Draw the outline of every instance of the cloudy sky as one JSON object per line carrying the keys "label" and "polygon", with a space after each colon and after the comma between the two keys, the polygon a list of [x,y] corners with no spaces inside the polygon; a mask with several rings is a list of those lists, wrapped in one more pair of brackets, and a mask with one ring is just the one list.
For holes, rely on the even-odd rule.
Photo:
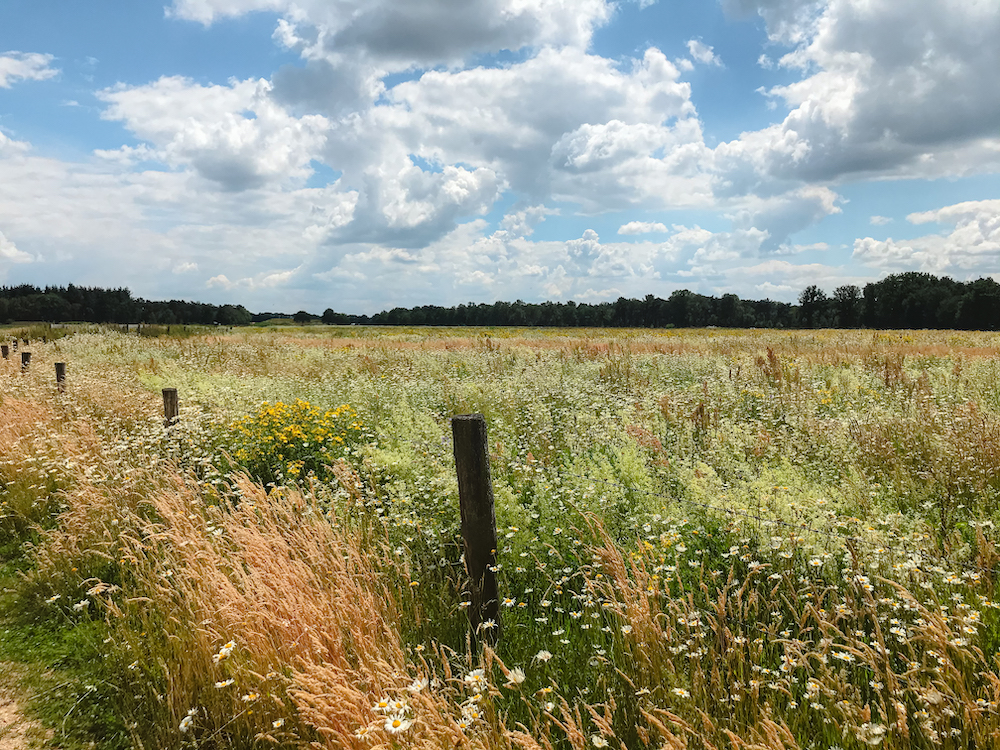
{"label": "cloudy sky", "polygon": [[811,282],[828,290],[909,269],[968,279],[1000,272],[1000,2],[989,0],[178,0],[160,2],[3,0],[0,10],[0,283],[124,285],[142,297],[241,303],[254,310],[373,312],[397,306],[519,299],[597,301],[691,290],[791,301]]}

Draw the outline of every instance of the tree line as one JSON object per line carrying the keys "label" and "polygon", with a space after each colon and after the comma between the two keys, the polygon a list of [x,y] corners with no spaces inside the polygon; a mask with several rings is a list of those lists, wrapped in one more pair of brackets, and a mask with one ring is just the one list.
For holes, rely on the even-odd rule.
{"label": "tree line", "polygon": [[802,327],[857,327],[899,329],[923,329],[1000,330],[1000,285],[990,277],[960,283],[948,277],[937,277],[929,273],[908,272],[889,276],[881,281],[866,284],[863,290],[855,286],[841,286],[829,297],[815,285],[807,287],[799,296],[799,315]]}
{"label": "tree line", "polygon": [[108,289],[70,285],[64,287],[48,286],[41,288],[26,284],[0,288],[0,321],[9,322],[17,321],[115,323],[229,325],[246,325],[251,323],[252,315],[244,306],[217,305],[179,300],[153,301],[133,297],[127,288]]}
{"label": "tree line", "polygon": [[[445,307],[429,305],[411,308],[399,307],[370,316],[347,315],[328,308],[318,319],[327,324],[390,325],[429,325],[641,327],[825,328],[864,328],[899,329],[936,328],[976,330],[1000,330],[1000,284],[988,277],[965,283],[920,272],[904,272],[864,286],[842,285],[829,294],[813,284],[800,293],[797,305],[769,300],[744,300],[733,294],[706,296],[686,290],[674,291],[666,300],[649,294],[643,299],[627,299],[593,304],[569,302],[526,303],[522,301]],[[301,311],[296,314],[299,323],[317,317]]]}
{"label": "tree line", "polygon": [[[797,319],[794,305],[768,300],[758,301],[742,300],[732,293],[718,298],[683,290],[675,292],[666,300],[650,295],[641,300],[621,298],[615,302],[594,303],[556,302],[528,303],[523,301],[463,304],[451,307],[428,305],[411,308],[399,307],[370,316],[340,314],[328,308],[319,319],[325,324],[383,325],[500,326],[621,327],[694,327],[711,325],[733,327],[794,327]],[[303,313],[297,313],[297,320],[303,320]]]}
{"label": "tree line", "polygon": [[1000,284],[989,278],[963,282],[918,271],[892,275],[864,286],[846,285],[837,288],[829,295],[816,285],[807,286],[798,297],[798,305],[768,300],[744,300],[733,293],[715,297],[678,289],[665,300],[650,294],[641,299],[620,298],[614,302],[589,303],[561,302],[528,303],[523,301],[437,306],[398,307],[369,316],[339,313],[330,307],[320,316],[302,310],[292,316],[271,312],[252,314],[243,306],[215,305],[185,301],[151,301],[132,297],[129,290],[74,286],[38,288],[30,285],[0,287],[0,321],[17,321],[229,325],[246,325],[274,318],[292,317],[298,323],[321,322],[327,324],[437,326],[683,327],[836,328],[931,328],[1000,330]]}

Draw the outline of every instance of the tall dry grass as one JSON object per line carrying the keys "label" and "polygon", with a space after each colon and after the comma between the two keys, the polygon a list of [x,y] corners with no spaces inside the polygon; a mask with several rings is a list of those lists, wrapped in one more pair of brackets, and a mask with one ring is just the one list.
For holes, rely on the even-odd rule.
{"label": "tall dry grass", "polygon": [[[136,731],[135,741],[150,747],[175,747],[190,735],[202,745],[221,747],[253,739],[336,748],[391,744],[373,705],[382,696],[406,697],[412,722],[406,744],[427,748],[496,746],[497,736],[469,735],[459,729],[455,685],[446,681],[412,692],[406,686],[448,670],[439,657],[424,658],[403,647],[399,626],[404,600],[411,597],[405,574],[380,547],[377,531],[364,535],[354,522],[323,511],[316,500],[295,489],[268,492],[243,476],[224,497],[206,497],[204,486],[181,474],[162,469],[154,474],[138,473],[127,486],[99,487],[82,480],[66,494],[67,507],[57,528],[45,531],[37,549],[37,566],[30,576],[38,587],[92,588],[102,582],[122,588],[97,598],[114,634],[111,648],[136,660],[124,668],[135,676],[136,717],[150,713],[138,704],[152,699],[158,724]],[[193,708],[197,713],[187,734],[177,730]]]}

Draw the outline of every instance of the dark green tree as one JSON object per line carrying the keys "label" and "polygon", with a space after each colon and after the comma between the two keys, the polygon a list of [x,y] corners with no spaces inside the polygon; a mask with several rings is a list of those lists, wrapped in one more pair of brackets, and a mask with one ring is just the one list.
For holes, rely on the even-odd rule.
{"label": "dark green tree", "polygon": [[321,319],[322,322],[327,325],[343,325],[348,323],[348,316],[344,314],[335,312],[332,308],[327,308],[323,313]]}
{"label": "dark green tree", "polygon": [[828,298],[824,291],[815,285],[808,285],[800,294],[798,299],[800,307],[800,313],[803,326],[807,328],[812,328],[818,326],[822,320]]}
{"label": "dark green tree", "polygon": [[863,300],[861,289],[855,285],[843,285],[834,290],[833,296],[834,310],[836,319],[835,324],[842,328],[854,328],[860,325],[863,308]]}

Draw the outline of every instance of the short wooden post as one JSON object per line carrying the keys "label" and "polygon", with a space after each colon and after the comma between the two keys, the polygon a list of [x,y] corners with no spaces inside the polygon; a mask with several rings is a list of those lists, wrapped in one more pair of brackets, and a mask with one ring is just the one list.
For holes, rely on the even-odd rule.
{"label": "short wooden post", "polygon": [[4,359],[9,359],[10,349],[9,345],[3,344],[5,345],[0,345],[0,353]]}
{"label": "short wooden post", "polygon": [[23,351],[21,354],[21,367],[22,371],[26,370],[30,363],[31,356],[31,352]]}
{"label": "short wooden post", "polygon": [[179,417],[179,407],[178,392],[176,388],[163,388],[162,392],[164,407],[164,423],[167,428],[175,423]]}
{"label": "short wooden post", "polygon": [[497,537],[493,493],[489,463],[486,422],[482,414],[456,416],[452,418],[453,443],[458,483],[466,568],[470,578],[471,602],[468,613],[475,643],[476,638],[494,645],[502,635],[502,628],[496,577]]}
{"label": "short wooden post", "polygon": [[55,362],[55,374],[57,386],[59,392],[64,392],[65,388],[66,372],[66,364],[63,362]]}

